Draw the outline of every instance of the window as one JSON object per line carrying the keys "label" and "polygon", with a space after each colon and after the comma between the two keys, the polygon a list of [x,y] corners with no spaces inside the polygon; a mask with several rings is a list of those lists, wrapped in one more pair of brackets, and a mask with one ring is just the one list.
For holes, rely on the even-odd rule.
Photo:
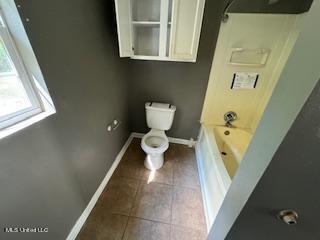
{"label": "window", "polygon": [[[48,100],[52,108],[49,115],[55,112],[50,96],[39,85],[32,73],[28,72],[22,59],[23,59],[19,53],[18,48],[14,41],[14,36],[10,33],[7,22],[5,20],[3,12],[0,12],[0,138],[8,134],[9,133],[3,134],[6,129],[10,128],[10,133],[17,131],[12,129],[13,127],[36,116],[46,112],[48,109]],[[30,43],[24,31],[23,25],[17,12],[14,24],[15,27],[19,22],[20,24],[18,31],[21,36],[22,29],[25,36],[25,43],[27,42],[30,46],[31,52],[33,53]],[[19,126],[19,130],[33,123],[24,124],[24,127]],[[39,121],[41,118],[37,117],[35,121]],[[36,62],[35,56],[34,61]]]}

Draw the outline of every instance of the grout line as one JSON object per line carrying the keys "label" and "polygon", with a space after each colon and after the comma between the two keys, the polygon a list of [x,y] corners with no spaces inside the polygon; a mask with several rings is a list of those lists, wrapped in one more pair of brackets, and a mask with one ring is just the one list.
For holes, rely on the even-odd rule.
{"label": "grout line", "polygon": [[171,196],[171,203],[170,218],[170,224],[172,224],[172,220],[173,216],[172,217],[173,213],[172,215],[173,209],[173,203],[175,191],[175,189],[173,185]]}
{"label": "grout line", "polygon": [[[130,218],[131,213],[134,206],[137,195],[138,194],[141,183],[141,181],[139,178],[138,180],[133,178],[128,178],[131,179],[138,181],[138,185],[136,191],[135,191],[133,199],[132,204],[127,217],[128,217],[127,220],[126,225],[123,232],[121,239],[124,240],[125,234],[127,230]],[[129,148],[132,143],[132,140],[128,148],[129,150]],[[120,162],[123,160],[123,156],[122,159],[121,158]]]}
{"label": "grout line", "polygon": [[122,234],[121,240],[122,239],[123,240],[128,226],[129,220],[129,218],[131,217],[127,216],[128,217],[127,220],[124,230]]}
{"label": "grout line", "polygon": [[171,225],[171,223],[165,222],[162,221],[149,219],[141,217],[134,216],[130,216],[130,218],[134,218],[143,220],[152,222],[157,223],[166,224],[167,225]]}
{"label": "grout line", "polygon": [[[150,182],[149,184],[151,183],[155,183],[159,184],[164,185],[175,187],[181,187],[191,189],[198,190],[200,189],[200,185],[197,187],[193,187],[182,185],[172,183],[172,184],[161,182],[155,181]],[[121,178],[125,178],[139,181],[144,184],[148,184],[147,182],[147,180],[140,178],[133,177],[129,176],[117,176],[115,177]],[[173,179],[174,177],[174,171],[173,173]],[[173,181],[174,183],[174,178]]]}
{"label": "grout line", "polygon": [[126,217],[128,218],[127,221],[123,234],[122,238],[121,238],[122,240],[127,229],[128,223],[131,217],[132,218],[142,220],[148,221],[150,222],[163,224],[168,225],[171,227],[174,226],[188,229],[196,231],[203,231],[206,235],[207,233],[206,228],[200,229],[202,228],[195,228],[188,226],[182,225],[171,223],[169,223],[157,220],[150,219],[141,217],[133,216],[129,216],[124,214],[118,213],[111,213],[109,214],[116,215]]}
{"label": "grout line", "polygon": [[[124,239],[125,234],[128,228],[128,224],[130,220],[130,218],[139,219],[152,222],[157,223],[165,224],[170,226],[169,237],[171,240],[172,229],[173,231],[172,227],[176,226],[196,231],[202,231],[206,234],[205,226],[203,229],[199,228],[195,228],[188,226],[173,224],[173,206],[175,190],[178,188],[183,188],[191,190],[201,191],[200,185],[199,187],[182,186],[178,184],[174,184],[175,172],[175,165],[180,164],[181,164],[180,161],[175,161],[173,162],[172,171],[172,184],[154,181],[150,183],[154,183],[165,186],[170,186],[171,188],[171,196],[170,219],[170,223],[157,220],[154,220],[136,216],[132,215],[135,204],[137,200],[139,194],[143,185],[148,185],[147,180],[145,180],[142,176],[142,172],[140,172],[140,176],[139,178],[128,176],[119,176],[119,177],[136,180],[138,183],[137,189],[134,195],[132,205],[128,215],[123,215],[127,217],[128,217],[126,225],[121,239]],[[197,168],[197,174],[196,174],[199,181],[199,173]],[[196,163],[196,159],[194,159],[195,161]],[[123,159],[122,157],[121,162]],[[201,198],[202,200],[202,195]]]}
{"label": "grout line", "polygon": [[135,194],[131,208],[129,212],[129,217],[131,217],[132,216],[132,212],[138,196],[139,191],[140,193],[141,184],[141,180],[139,180],[139,182],[136,193]]}
{"label": "grout line", "polygon": [[[199,228],[195,228],[188,226],[176,224],[165,222],[157,220],[149,219],[141,217],[134,216],[130,216],[128,217],[127,215],[128,219],[131,218],[142,220],[148,221],[150,222],[163,224],[167,225],[180,227],[184,228],[198,231],[202,231],[206,233],[207,234],[206,230],[204,227],[203,229]],[[118,215],[120,215],[119,213]]]}

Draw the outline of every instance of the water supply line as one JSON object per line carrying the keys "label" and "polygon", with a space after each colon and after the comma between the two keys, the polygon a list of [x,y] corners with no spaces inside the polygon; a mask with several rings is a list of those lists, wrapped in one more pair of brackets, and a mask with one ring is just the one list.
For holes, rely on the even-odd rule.
{"label": "water supply line", "polygon": [[223,12],[221,20],[224,24],[225,23],[227,22],[229,18],[228,11],[231,6],[232,6],[235,1],[236,0],[229,0],[226,5]]}
{"label": "water supply line", "polygon": [[[224,9],[221,20],[224,24],[225,23],[227,22],[229,18],[228,11],[230,7],[231,7],[236,0],[228,0],[228,1]],[[268,4],[267,2],[268,5],[273,5],[278,3],[280,1],[278,0],[268,0]]]}

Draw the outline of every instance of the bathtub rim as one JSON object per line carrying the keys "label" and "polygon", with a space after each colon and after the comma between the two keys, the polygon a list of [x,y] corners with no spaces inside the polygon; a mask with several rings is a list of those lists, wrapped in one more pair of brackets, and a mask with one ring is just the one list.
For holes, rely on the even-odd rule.
{"label": "bathtub rim", "polygon": [[[216,142],[213,131],[208,127],[204,124],[201,124],[198,139],[195,146],[195,150],[200,182],[203,203],[208,233],[210,230],[216,217],[228,190],[232,180],[225,166]],[[219,189],[221,193],[221,196],[216,196],[216,199],[208,199],[208,195],[207,188],[205,180],[205,171],[203,163],[203,154],[200,147],[200,142],[201,138],[204,138],[206,143],[211,146],[209,153],[212,158],[211,161],[214,161],[214,172],[218,180]],[[210,210],[215,207],[218,208],[216,212],[212,213]]]}

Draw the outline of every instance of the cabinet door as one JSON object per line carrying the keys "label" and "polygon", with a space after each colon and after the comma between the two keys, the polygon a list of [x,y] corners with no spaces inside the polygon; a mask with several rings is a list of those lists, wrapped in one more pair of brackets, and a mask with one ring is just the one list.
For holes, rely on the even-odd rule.
{"label": "cabinet door", "polygon": [[184,60],[195,61],[196,59],[199,41],[205,1],[206,0],[173,0],[172,30],[171,33],[172,33],[170,47],[170,58],[174,60]]}
{"label": "cabinet door", "polygon": [[118,38],[119,48],[120,57],[129,57],[133,55],[132,42],[132,37],[131,16],[131,1],[129,0],[115,0],[116,15],[117,23]]}

